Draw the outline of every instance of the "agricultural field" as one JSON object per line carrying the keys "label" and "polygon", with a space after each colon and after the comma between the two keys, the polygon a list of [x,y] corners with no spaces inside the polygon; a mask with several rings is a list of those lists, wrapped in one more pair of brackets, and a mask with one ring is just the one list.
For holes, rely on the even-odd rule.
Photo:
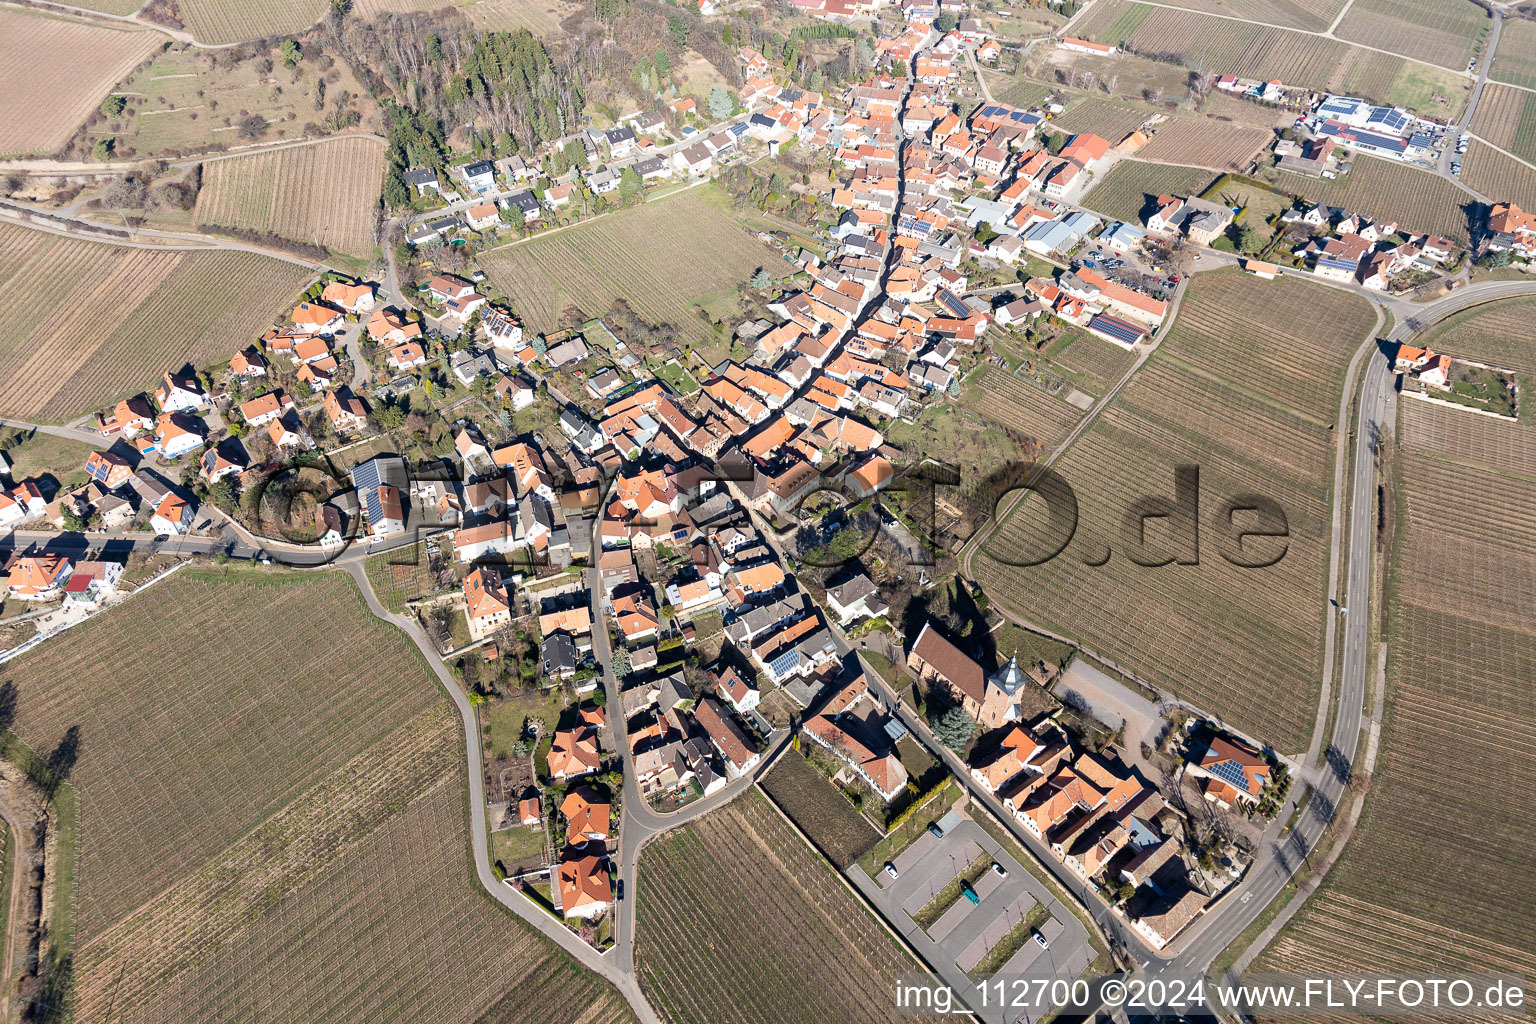
{"label": "agricultural field", "polygon": [[983,74],[995,101],[1027,109],[1041,103],[1058,90],[1046,84],[1020,75],[1003,75]]}
{"label": "agricultural field", "polygon": [[[874,916],[856,900],[826,862],[801,840],[761,793],[750,790],[734,802],[651,842],[642,853],[639,867],[635,961],[644,991],[671,1024],[738,1024],[773,1021],[785,1024],[882,1024],[889,1019],[890,994],[896,975],[920,968]],[[936,1022],[942,1017],[912,1018]]]}
{"label": "agricultural field", "polygon": [[82,0],[82,2],[73,4],[69,6],[116,15],[127,15],[133,13],[143,6],[143,0]]}
{"label": "agricultural field", "polygon": [[480,254],[481,267],[513,305],[537,330],[554,330],[566,305],[576,305],[589,317],[604,314],[616,298],[623,297],[639,315],[653,323],[672,325],[686,340],[713,341],[713,331],[696,310],[718,294],[736,289],[761,266],[773,273],[786,265],[778,255],[717,210],[694,190],[607,216],[595,222]]}
{"label": "agricultural field", "polygon": [[[9,665],[18,693],[15,731],[37,751],[55,750],[71,727],[79,727],[78,759],[69,778],[82,801],[72,1008],[79,1018],[150,1022],[220,1018],[235,1006],[254,1019],[370,1022],[397,1012],[404,1019],[473,1019],[514,989],[537,1019],[561,1019],[592,1001],[595,1021],[632,1020],[618,996],[470,888],[459,723],[412,644],[368,613],[350,581],[340,575],[215,574],[186,569],[155,588],[155,597],[135,599]],[[450,933],[454,943],[422,943],[420,935]]]}
{"label": "agricultural field", "polygon": [[211,44],[230,43],[279,35],[294,35],[314,25],[326,11],[326,0],[178,0],[181,20],[186,28],[200,43]]}
{"label": "agricultural field", "polygon": [[1380,101],[1411,105],[1422,114],[1446,118],[1459,112],[1470,85],[1450,71],[1427,73],[1421,65],[1414,75],[1405,75],[1406,60],[1391,54],[1368,50],[1337,40],[1270,26],[1214,17],[1175,7],[1155,7],[1130,0],[1100,0],[1076,30],[1097,41],[1119,45],[1137,54],[1192,67],[1203,60],[1205,66],[1257,80],[1278,79],[1290,85],[1361,95]]}
{"label": "agricultural field", "polygon": [[1469,0],[1356,0],[1335,31],[1340,38],[1385,50],[1458,71],[1464,70],[1468,62],[1479,50],[1492,25],[1489,14]]}
{"label": "agricultural field", "polygon": [[1180,0],[1176,5],[1203,12],[1286,27],[1317,31],[1326,29],[1345,5],[1345,0]]}
{"label": "agricultural field", "polygon": [[1148,111],[1102,99],[1086,98],[1074,104],[1063,114],[1054,119],[1051,124],[1065,131],[1074,133],[1089,132],[1105,138],[1112,144],[1118,143],[1126,135],[1140,127],[1151,115]]}
{"label": "agricultural field", "polygon": [[1010,430],[1020,432],[1034,439],[1047,451],[1060,443],[1082,416],[1082,412],[1020,378],[988,364],[968,382],[964,403],[967,408]]}
{"label": "agricultural field", "polygon": [[1132,352],[1086,333],[1068,332],[1062,336],[1066,342],[1058,350],[1054,345],[1048,354],[1050,363],[1081,379],[1088,390],[1097,396],[1102,396],[1130,370],[1136,358]]}
{"label": "agricultural field", "polygon": [[[1359,829],[1322,886],[1262,956],[1253,970],[1401,972],[1476,971],[1534,975],[1536,958],[1529,922],[1536,917],[1536,895],[1523,881],[1536,869],[1536,858],[1521,826],[1536,810],[1536,790],[1506,782],[1504,766],[1536,757],[1536,716],[1528,693],[1536,668],[1536,603],[1527,582],[1536,570],[1536,428],[1405,400],[1400,407],[1399,483],[1389,610],[1386,722]],[[1455,898],[1447,898],[1443,874],[1425,866],[1455,864]],[[1425,772],[1425,764],[1458,764],[1457,772]]]}
{"label": "agricultural field", "polygon": [[1214,176],[1210,169],[1161,164],[1152,164],[1129,159],[1120,162],[1093,184],[1083,203],[1108,217],[1140,224],[1142,211],[1160,194],[1184,196],[1201,194],[1211,183]]}
{"label": "agricultural field", "polygon": [[1507,300],[1465,311],[1444,320],[1414,342],[1445,353],[1513,370],[1522,375],[1536,375],[1536,297]]}
{"label": "agricultural field", "polygon": [[1272,129],[1217,122],[1208,119],[1174,118],[1159,125],[1156,135],[1136,153],[1140,159],[1222,169],[1242,170],[1274,140]]}
{"label": "agricultural field", "polygon": [[853,808],[849,801],[828,778],[796,751],[785,752],[760,782],[764,791],[836,866],[844,869],[880,838],[873,826]]}
{"label": "agricultural field", "polygon": [[1475,134],[1490,143],[1527,161],[1536,162],[1536,93],[1490,83],[1485,88],[1474,114],[1472,129]]}
{"label": "agricultural field", "polygon": [[1263,169],[1258,177],[1273,181],[1281,191],[1300,195],[1310,202],[1341,206],[1374,219],[1395,220],[1404,231],[1439,234],[1465,245],[1468,240],[1468,210],[1473,198],[1442,176],[1400,163],[1359,155],[1352,160],[1353,168],[1350,173],[1336,180],[1317,179],[1276,169]]}
{"label": "agricultural field", "polygon": [[[1048,534],[1037,501],[1015,508],[975,554],[972,570],[991,596],[1039,627],[1073,635],[1089,648],[1214,711],[1284,752],[1306,748],[1320,675],[1328,537],[1328,495],[1334,464],[1334,424],[1347,363],[1369,335],[1376,318],[1363,298],[1291,277],[1263,283],[1232,269],[1197,275],[1182,303],[1179,317],[1157,352],[1053,468],[1076,490],[1080,525],[1064,553],[1036,567],[1011,564],[1037,557]],[[1199,466],[1202,516],[1235,495],[1259,494],[1279,503],[1289,534],[1282,559],[1267,568],[1239,568],[1222,555],[1234,551],[1204,519],[1198,565],[1133,565],[1121,521],[1128,504],[1141,495],[1173,496],[1175,466]],[[1149,524],[1146,562],[1184,550],[1172,532],[1180,523]],[[1312,318],[1277,323],[1273,310],[1306,308],[1334,327],[1323,335],[1309,328]]]}
{"label": "agricultural field", "polygon": [[408,601],[428,596],[433,593],[436,581],[429,567],[428,556],[420,543],[368,555],[365,561],[365,570],[370,583],[380,603],[391,612],[404,613]]}
{"label": "agricultural field", "polygon": [[1489,71],[1490,79],[1536,89],[1536,21],[1520,18],[1506,18],[1502,28],[1498,46]]}
{"label": "agricultural field", "polygon": [[[165,37],[153,31],[91,23],[7,8],[0,11],[0,38],[5,39],[7,60],[0,64],[0,155],[11,156],[52,153],[65,145],[83,121],[99,106],[115,84],[165,42]],[[82,62],[79,55],[90,54],[90,60]]]}
{"label": "agricultural field", "polygon": [[272,232],[298,241],[316,243],[342,253],[365,256],[375,248],[374,229],[383,177],[385,147],[379,140],[363,137],[345,137],[318,143],[245,156],[211,160],[204,164],[202,189],[195,212],[198,224],[248,228]]}
{"label": "agricultural field", "polygon": [[0,252],[5,252],[6,273],[0,283],[0,307],[10,312],[0,336],[0,414],[37,422],[62,422],[153,385],[164,370],[225,360],[250,341],[290,303],[311,275],[304,267],[243,251],[154,251],[81,240],[10,225],[0,225]]}
{"label": "agricultural field", "polygon": [[1536,207],[1536,170],[1474,139],[1463,159],[1463,171],[1461,176],[1467,185],[1496,201],[1511,201],[1527,209]]}
{"label": "agricultural field", "polygon": [[1219,90],[1215,90],[1206,97],[1202,111],[1206,116],[1215,120],[1272,129],[1286,126],[1294,122],[1294,112],[1282,109]]}
{"label": "agricultural field", "polygon": [[476,27],[485,30],[513,31],[524,27],[539,39],[548,39],[560,34],[562,21],[577,10],[579,6],[564,0],[475,0],[460,8],[468,15]]}
{"label": "agricultural field", "polygon": [[338,61],[324,74],[327,115],[315,111],[314,101],[319,92],[322,72],[306,61],[289,70],[282,69],[275,50],[263,55],[279,66],[264,75],[259,57],[249,57],[229,66],[216,63],[215,52],[174,44],[117,85],[113,92],[129,101],[122,114],[91,127],[92,134],[113,136],[119,156],[174,156],[216,145],[243,145],[236,122],[244,112],[260,115],[269,123],[261,142],[268,143],[301,137],[309,125],[323,121],[344,93],[351,95],[349,106],[365,117],[372,107],[345,62]]}

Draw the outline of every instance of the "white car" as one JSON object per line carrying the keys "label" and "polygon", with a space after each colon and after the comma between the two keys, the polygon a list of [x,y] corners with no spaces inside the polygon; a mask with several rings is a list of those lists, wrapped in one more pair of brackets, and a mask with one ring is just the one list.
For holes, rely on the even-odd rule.
{"label": "white car", "polygon": [[1043,949],[1050,949],[1047,941],[1039,931],[1032,931],[1032,937],[1034,942]]}
{"label": "white car", "polygon": [[884,865],[884,870],[887,875],[893,879],[898,878],[898,871],[893,862],[887,861]]}

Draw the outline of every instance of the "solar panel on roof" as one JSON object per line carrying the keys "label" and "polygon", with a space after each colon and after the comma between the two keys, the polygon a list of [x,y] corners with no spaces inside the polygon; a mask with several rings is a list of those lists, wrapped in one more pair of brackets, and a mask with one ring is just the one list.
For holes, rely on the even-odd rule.
{"label": "solar panel on roof", "polygon": [[1213,775],[1236,788],[1246,791],[1250,788],[1249,780],[1245,772],[1235,761],[1225,760],[1206,767],[1208,771]]}

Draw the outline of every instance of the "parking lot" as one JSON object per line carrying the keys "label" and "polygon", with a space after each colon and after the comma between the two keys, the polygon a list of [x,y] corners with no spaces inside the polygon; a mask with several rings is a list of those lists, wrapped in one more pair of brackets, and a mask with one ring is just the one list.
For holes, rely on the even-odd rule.
{"label": "parking lot", "polygon": [[[848,869],[847,876],[952,988],[974,1008],[981,1005],[968,972],[984,961],[993,947],[1041,906],[1048,915],[1036,928],[1047,946],[1028,938],[994,973],[1012,978],[1072,979],[1078,976],[1094,958],[1083,923],[976,823],[949,811],[938,823],[945,833],[941,839],[925,832],[893,860],[897,878],[879,870],[873,879],[855,864]],[[1004,868],[1006,877],[988,869],[973,882],[976,904],[962,896],[924,931],[913,918],[983,853]],[[1002,1012],[980,1013],[983,1020],[1004,1024]]]}

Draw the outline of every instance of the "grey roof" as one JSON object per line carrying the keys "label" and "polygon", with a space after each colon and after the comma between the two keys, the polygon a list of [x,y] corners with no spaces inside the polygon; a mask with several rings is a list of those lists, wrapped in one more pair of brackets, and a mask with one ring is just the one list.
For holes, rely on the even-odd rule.
{"label": "grey roof", "polygon": [[462,171],[466,178],[471,177],[477,177],[494,174],[494,169],[492,164],[488,161],[480,161],[465,166]]}
{"label": "grey roof", "polygon": [[407,184],[413,186],[437,182],[436,172],[430,168],[413,168],[405,171],[403,177]]}
{"label": "grey roof", "polygon": [[1010,658],[1008,662],[990,676],[988,682],[996,686],[1009,696],[1015,695],[1028,679],[1018,665],[1017,656]]}
{"label": "grey roof", "polygon": [[576,646],[574,640],[567,634],[557,632],[545,638],[541,645],[541,656],[545,673],[551,675],[563,671],[573,671],[576,664]]}

